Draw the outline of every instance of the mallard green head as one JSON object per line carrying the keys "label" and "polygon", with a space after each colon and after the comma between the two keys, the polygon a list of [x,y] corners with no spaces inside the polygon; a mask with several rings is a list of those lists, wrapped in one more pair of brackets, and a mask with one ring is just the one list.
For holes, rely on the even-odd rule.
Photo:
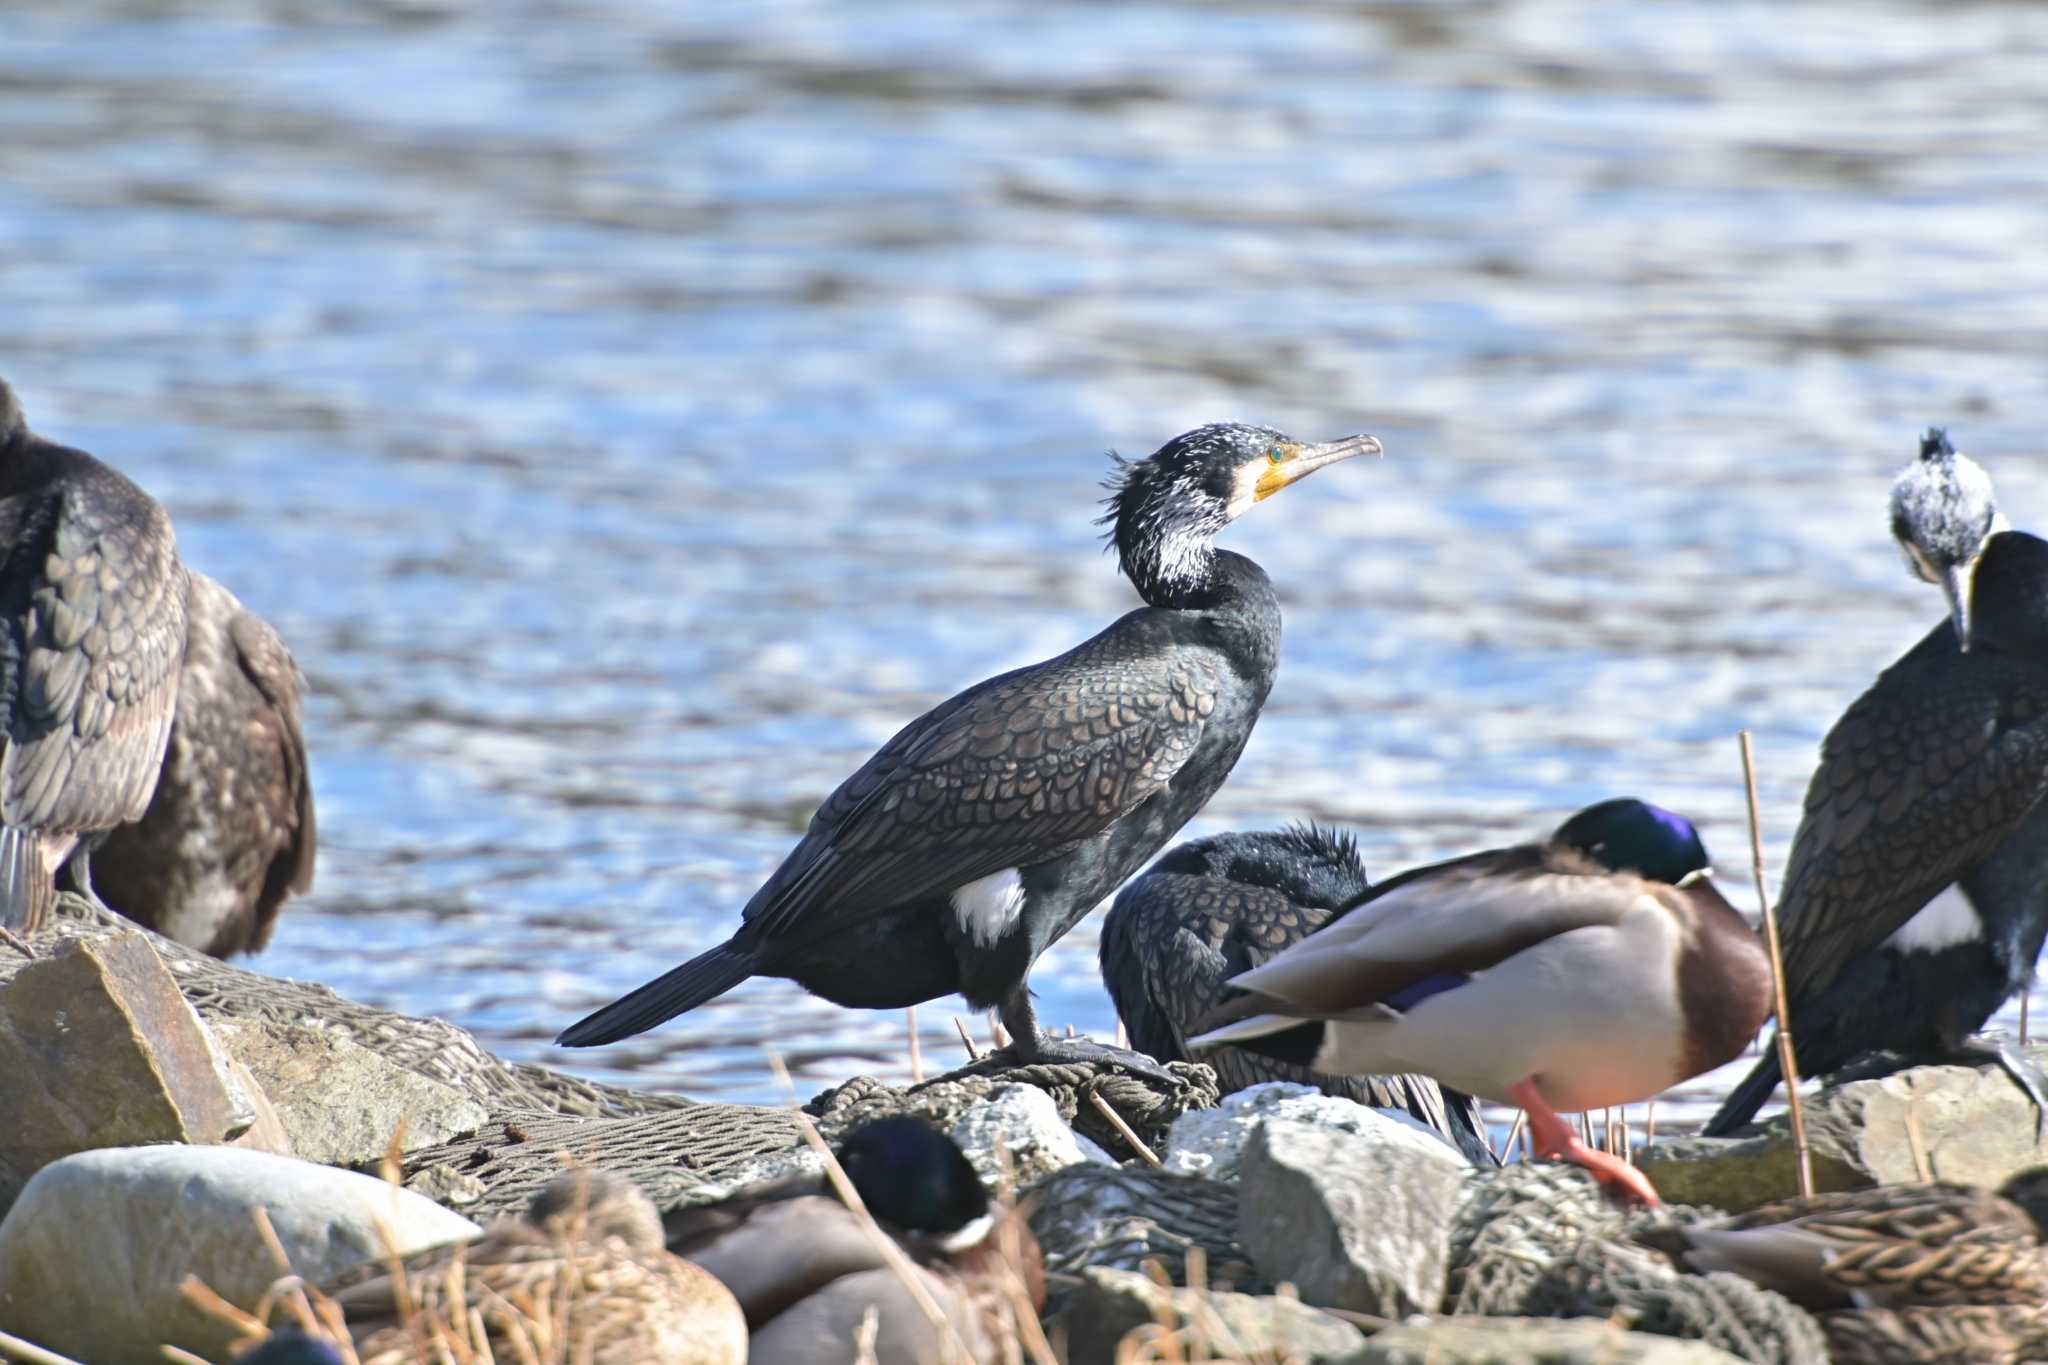
{"label": "mallard green head", "polygon": [[234,1365],[342,1365],[343,1358],[335,1346],[323,1339],[310,1336],[295,1329],[284,1329],[271,1334],[269,1338],[248,1352],[234,1357]]}
{"label": "mallard green head", "polygon": [[1611,870],[1633,872],[1655,881],[1681,886],[1710,869],[1710,860],[1694,826],[1681,816],[1634,798],[1619,798],[1591,805],[1564,822],[1552,839],[1585,854]]}
{"label": "mallard green head", "polygon": [[2048,1237],[2048,1165],[2027,1168],[2008,1178],[1998,1191],[2000,1195],[2018,1205],[2032,1218],[2044,1237]]}
{"label": "mallard green head", "polygon": [[931,1235],[950,1249],[977,1241],[988,1225],[989,1199],[977,1173],[952,1139],[922,1118],[905,1115],[866,1122],[846,1134],[837,1157],[872,1215],[903,1230]]}

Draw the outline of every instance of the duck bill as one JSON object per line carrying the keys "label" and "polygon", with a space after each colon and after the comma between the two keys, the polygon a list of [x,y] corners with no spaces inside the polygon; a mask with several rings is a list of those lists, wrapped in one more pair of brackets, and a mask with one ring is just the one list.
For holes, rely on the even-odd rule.
{"label": "duck bill", "polygon": [[1369,435],[1359,434],[1324,443],[1306,444],[1290,447],[1291,453],[1262,472],[1255,486],[1255,501],[1261,501],[1289,485],[1326,466],[1360,455],[1383,456],[1383,448],[1377,439]]}
{"label": "duck bill", "polygon": [[1950,607],[1951,617],[1961,652],[1967,653],[1970,647],[1969,593],[1975,561],[1965,566],[1945,566],[1939,580]]}

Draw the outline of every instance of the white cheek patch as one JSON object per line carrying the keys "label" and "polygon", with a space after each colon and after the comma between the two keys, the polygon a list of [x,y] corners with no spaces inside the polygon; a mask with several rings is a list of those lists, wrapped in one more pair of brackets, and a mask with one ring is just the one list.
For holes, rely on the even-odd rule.
{"label": "white cheek patch", "polygon": [[980,947],[991,947],[1014,928],[1020,916],[1024,900],[1024,892],[1018,870],[1011,867],[958,887],[951,895],[951,902],[962,929],[973,943]]}
{"label": "white cheek patch", "polygon": [[1960,890],[1951,886],[1918,912],[1886,940],[1886,945],[1901,952],[1922,951],[1930,952],[1981,939],[1983,935],[1983,925],[1978,915]]}

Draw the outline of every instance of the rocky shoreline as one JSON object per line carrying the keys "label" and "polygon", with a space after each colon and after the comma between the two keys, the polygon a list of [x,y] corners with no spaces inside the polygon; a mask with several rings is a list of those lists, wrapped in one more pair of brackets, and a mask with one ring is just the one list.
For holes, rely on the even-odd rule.
{"label": "rocky shoreline", "polygon": [[[67,898],[55,923],[20,950],[0,943],[0,1332],[93,1365],[158,1360],[167,1341],[208,1361],[227,1360],[235,1333],[180,1291],[189,1273],[233,1304],[251,1307],[279,1275],[251,1220],[264,1207],[296,1273],[312,1284],[392,1247],[403,1252],[464,1236],[492,1217],[518,1210],[569,1161],[624,1174],[668,1210],[723,1197],[758,1180],[818,1168],[793,1111],[654,1096],[495,1059],[455,1026],[370,1010],[319,987],[275,980],[192,953]],[[1669,1205],[1631,1216],[1605,1205],[1583,1171],[1550,1165],[1477,1171],[1447,1144],[1377,1112],[1296,1086],[1268,1085],[1220,1098],[1208,1068],[1175,1064],[1173,1087],[1082,1067],[1002,1067],[991,1058],[908,1090],[861,1077],[820,1094],[804,1108],[826,1139],[884,1113],[918,1112],[950,1131],[985,1179],[1025,1198],[1052,1277],[1046,1331],[1068,1360],[1229,1359],[1313,1362],[1807,1362],[1827,1359],[1816,1320],[1782,1298],[1727,1275],[1683,1275],[1655,1250],[1657,1227],[1794,1193],[1793,1159],[1783,1118],[1740,1140],[1663,1137],[1638,1156]],[[2047,1158],[2027,1099],[1997,1070],[1931,1066],[1831,1087],[1806,1105],[1817,1187],[1830,1190],[1937,1177],[1988,1186]]]}

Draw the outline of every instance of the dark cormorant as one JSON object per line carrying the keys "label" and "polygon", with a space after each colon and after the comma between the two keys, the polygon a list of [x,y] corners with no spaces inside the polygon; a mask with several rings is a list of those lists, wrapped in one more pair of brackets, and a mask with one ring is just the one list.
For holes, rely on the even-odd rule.
{"label": "dark cormorant", "polygon": [[1406,872],[1372,887],[1325,926],[1230,983],[1243,992],[1201,1021],[1192,1048],[1232,1043],[1323,1071],[1349,1073],[1420,1072],[1466,1092],[1524,1108],[1537,1153],[1565,1157],[1635,1199],[1654,1204],[1655,1192],[1634,1166],[1584,1145],[1557,1113],[1643,1101],[1738,1056],[1770,1011],[1770,972],[1762,942],[1709,881],[1710,862],[1694,827],[1681,817],[1638,800],[1618,798],[1585,808],[1542,842],[1483,852]]}
{"label": "dark cormorant", "polygon": [[[2048,716],[2048,542],[2002,529],[1988,479],[1936,430],[1894,488],[1892,524],[1913,571],[1951,593],[1952,623],[1939,626],[1879,677],[1827,734],[1789,859],[1778,907],[1798,1068],[1809,1077],[1830,1074],[1869,1050],[1897,1053],[1906,1061],[1998,1061],[2046,1112],[2041,1070],[2009,1047],[1968,1041],[2000,1007],[2028,983],[2048,928]],[[1782,1079],[1776,1049],[1769,1048],[1702,1131],[1723,1136],[1747,1124]],[[1934,898],[1959,883],[1962,897]]]}
{"label": "dark cormorant", "polygon": [[0,926],[32,930],[40,925],[53,901],[55,874],[69,856],[75,883],[91,895],[89,854],[99,832],[143,816],[156,785],[172,721],[186,632],[186,579],[167,514],[135,484],[89,455],[31,433],[11,389],[0,380],[0,653],[0,709],[6,723],[4,758],[0,758]]}
{"label": "dark cormorant", "polygon": [[1308,823],[1279,831],[1232,833],[1186,842],[1169,851],[1119,893],[1103,924],[1099,953],[1102,976],[1135,1048],[1161,1061],[1204,1061],[1216,1069],[1224,1094],[1274,1080],[1304,1084],[1367,1106],[1402,1110],[1441,1134],[1478,1166],[1497,1165],[1476,1100],[1422,1075],[1354,1076],[1323,1073],[1236,1047],[1214,1047],[1196,1059],[1186,1047],[1192,1024],[1220,1004],[1229,992],[1224,981],[1263,963],[1324,925],[1339,907],[1356,901],[1370,885],[1352,835]]}
{"label": "dark cormorant", "polygon": [[265,947],[284,901],[312,885],[316,844],[313,799],[300,723],[301,677],[278,632],[209,576],[191,570],[188,585],[186,649],[173,726],[156,792],[141,820],[110,831],[96,852],[93,874],[103,899],[123,915],[190,947],[221,957]]}
{"label": "dark cormorant", "polygon": [[1041,1033],[1026,982],[1031,963],[1167,841],[1218,790],[1242,751],[1276,675],[1280,607],[1268,577],[1252,560],[1212,547],[1215,534],[1249,507],[1317,469],[1380,448],[1368,435],[1306,445],[1268,428],[1218,423],[1179,435],[1143,461],[1119,463],[1104,519],[1123,571],[1147,603],[1064,655],[981,682],[910,723],[820,805],[803,839],[748,903],[734,937],[563,1031],[563,1046],[594,1046],[639,1033],[759,975],[787,977],[836,1004],[895,1009],[958,992],[975,1008],[997,1006],[1020,1060],[1139,1060],[1128,1052]]}

